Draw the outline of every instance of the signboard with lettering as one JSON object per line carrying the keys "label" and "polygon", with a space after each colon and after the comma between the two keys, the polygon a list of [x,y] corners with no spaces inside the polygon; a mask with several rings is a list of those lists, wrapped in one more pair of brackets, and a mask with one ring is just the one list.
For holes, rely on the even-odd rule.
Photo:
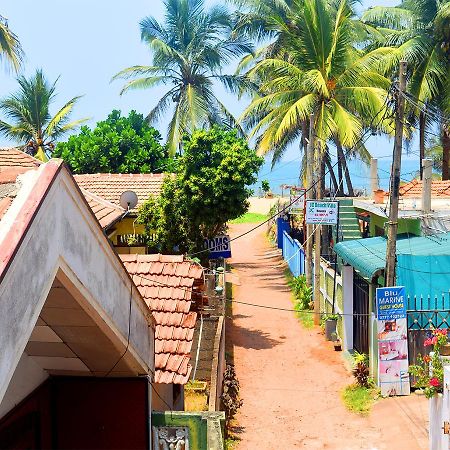
{"label": "signboard with lettering", "polygon": [[209,259],[226,258],[231,258],[231,246],[230,237],[227,235],[223,235],[221,236],[217,236],[211,239],[205,239],[204,244],[205,248],[209,250]]}
{"label": "signboard with lettering", "polygon": [[303,214],[305,205],[306,189],[302,188],[291,188],[290,195],[290,202],[291,206],[289,208],[289,213],[292,214]]}
{"label": "signboard with lettering", "polygon": [[308,200],[306,203],[306,224],[332,225],[337,224],[338,218],[338,201],[319,201]]}
{"label": "signboard with lettering", "polygon": [[378,382],[383,396],[402,395],[409,395],[410,391],[410,383],[408,369],[409,365],[408,360],[407,321],[406,304],[406,296],[404,287],[388,287],[384,288],[377,288],[376,292],[377,314],[378,350]]}

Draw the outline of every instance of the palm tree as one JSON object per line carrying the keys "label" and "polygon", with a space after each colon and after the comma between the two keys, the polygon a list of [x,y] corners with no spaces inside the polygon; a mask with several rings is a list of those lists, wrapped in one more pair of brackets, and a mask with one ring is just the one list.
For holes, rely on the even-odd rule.
{"label": "palm tree", "polygon": [[[431,0],[405,0],[400,5],[393,7],[378,6],[370,9],[361,16],[363,21],[374,26],[379,30],[377,43],[384,46],[400,47],[404,58],[407,60],[410,69],[408,91],[415,98],[418,105],[414,105],[410,110],[409,122],[413,125],[419,124],[420,169],[422,173],[422,160],[425,155],[426,140],[425,136],[429,127],[438,125],[434,115],[427,115],[424,111],[427,107],[434,108],[438,107],[443,111],[450,111],[448,87],[450,82],[448,52],[450,13],[450,5],[449,1]],[[450,131],[444,122],[441,130],[444,147],[443,158],[448,160],[450,153]],[[450,179],[450,169],[448,164],[443,164],[442,171],[442,179]]]}
{"label": "palm tree", "polygon": [[391,121],[383,118],[386,107],[386,97],[390,81],[380,73],[394,63],[396,55],[391,49],[379,48],[367,54],[356,47],[359,30],[354,23],[351,5],[347,0],[331,3],[325,0],[293,0],[289,17],[290,26],[280,30],[283,46],[274,56],[260,60],[246,74],[259,88],[259,92],[240,119],[244,125],[252,129],[251,136],[256,136],[259,154],[271,152],[278,155],[291,143],[307,131],[303,126],[311,113],[315,114],[314,132],[317,138],[316,158],[320,162],[327,151],[327,143],[333,143],[337,146],[339,160],[344,161],[344,148],[349,152],[358,152],[368,158],[368,152],[359,142],[366,127],[373,124],[373,119],[379,115],[379,127],[386,132],[392,132]]}
{"label": "palm tree", "polygon": [[206,11],[203,0],[165,0],[166,16],[164,25],[152,17],[148,17],[141,21],[141,39],[147,43],[153,53],[152,66],[133,66],[118,73],[113,79],[122,78],[132,78],[123,88],[121,94],[130,90],[151,88],[162,84],[171,86],[146,117],[149,122],[154,123],[172,107],[173,114],[169,124],[167,138],[170,151],[173,155],[181,141],[183,134],[191,132],[196,128],[217,124],[234,127],[235,121],[232,115],[214,93],[214,83],[217,79],[228,85],[233,83],[232,77],[220,74],[222,67],[233,59],[252,50],[246,39],[231,36],[233,18],[223,6],[216,6]]}
{"label": "palm tree", "polygon": [[9,29],[8,24],[6,19],[0,15],[0,60],[3,60],[7,65],[11,67],[17,72],[21,66],[23,55],[22,47],[16,35]]}
{"label": "palm tree", "polygon": [[25,151],[44,161],[50,156],[54,148],[55,141],[66,133],[76,128],[87,119],[83,119],[70,122],[70,115],[74,106],[80,97],[75,97],[70,100],[52,117],[49,110],[51,104],[56,94],[56,81],[52,84],[47,81],[43,74],[42,70],[37,70],[33,76],[28,79],[23,76],[18,77],[19,91],[0,101],[0,109],[11,123],[0,120],[0,130],[6,137],[19,143]]}

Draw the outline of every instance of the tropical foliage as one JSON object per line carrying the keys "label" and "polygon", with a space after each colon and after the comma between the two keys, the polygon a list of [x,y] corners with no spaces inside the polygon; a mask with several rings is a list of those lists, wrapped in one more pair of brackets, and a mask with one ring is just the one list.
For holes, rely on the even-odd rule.
{"label": "tropical foliage", "polygon": [[98,122],[93,130],[86,126],[82,127],[79,134],[71,136],[67,142],[58,143],[52,156],[63,158],[74,173],[95,173],[99,172],[124,173],[145,173],[170,171],[174,162],[168,159],[166,148],[160,142],[162,138],[157,130],[149,126],[142,115],[132,110],[127,117],[122,117],[120,111],[115,110],[110,113],[105,121]]}
{"label": "tropical foliage", "polygon": [[8,26],[6,19],[0,16],[0,61],[4,62],[7,67],[11,67],[14,71],[18,71],[22,64],[23,58],[23,51],[20,42],[18,38],[12,31]]}
{"label": "tropical foliage", "polygon": [[431,0],[421,0],[417,1],[405,0],[400,5],[393,7],[378,6],[370,9],[363,14],[362,20],[377,27],[378,33],[375,43],[399,49],[403,58],[408,62],[409,72],[408,91],[415,100],[409,103],[410,118],[410,126],[418,126],[420,130],[420,159],[424,158],[425,152],[427,130],[437,125],[441,127],[442,141],[447,144],[444,149],[443,156],[448,162],[442,166],[443,179],[448,179],[450,175],[450,131],[446,122],[439,119],[439,113],[426,113],[427,108],[437,108],[445,115],[450,114],[450,95],[448,88],[450,81],[449,57],[450,17],[450,5],[449,1]]}
{"label": "tropical foliage", "polygon": [[80,97],[75,97],[68,101],[53,117],[50,112],[50,107],[56,95],[56,81],[52,83],[48,82],[41,70],[37,70],[34,75],[27,79],[24,75],[18,77],[19,91],[0,101],[0,109],[8,121],[0,120],[0,133],[19,144],[29,153],[42,160],[46,160],[53,152],[57,140],[68,132],[77,128],[85,119],[70,122],[70,116],[73,109]]}
{"label": "tropical foliage", "polygon": [[202,250],[204,238],[211,238],[225,231],[226,223],[241,216],[247,211],[249,204],[247,199],[253,193],[249,188],[256,180],[256,174],[263,162],[248,145],[244,139],[237,137],[236,132],[214,127],[210,130],[198,130],[184,140],[184,154],[177,160],[178,168],[175,177],[166,177],[164,183],[161,195],[156,198],[152,197],[141,207],[138,220],[145,225],[151,248],[157,242],[155,250],[165,253],[173,253],[174,249],[182,253]]}
{"label": "tropical foliage", "polygon": [[[344,147],[350,152],[357,152],[361,158],[368,160],[369,154],[360,143],[360,138],[366,126],[373,125],[373,119],[379,115],[378,128],[388,133],[392,131],[391,122],[383,119],[386,109],[386,95],[391,82],[384,74],[396,60],[396,54],[390,49],[382,47],[367,53],[356,45],[361,42],[362,25],[355,20],[351,2],[345,0],[331,2],[324,0],[292,0],[283,10],[283,14],[274,16],[270,26],[277,37],[274,44],[258,54],[245,75],[254,84],[258,86],[258,90],[251,103],[239,119],[251,131],[250,137],[257,136],[259,154],[274,152],[274,161],[278,160],[288,145],[307,134],[309,114],[314,114],[314,133],[317,139],[316,151],[320,168],[322,159],[328,152],[327,144],[333,142],[341,153]],[[247,57],[241,64],[247,67],[253,62]]]}
{"label": "tropical foliage", "polygon": [[165,23],[161,24],[153,17],[144,18],[141,23],[141,38],[153,52],[153,60],[151,66],[133,66],[122,71],[113,78],[127,78],[131,80],[122,88],[121,94],[133,89],[144,89],[165,85],[171,86],[146,117],[151,124],[157,122],[169,109],[173,110],[168,129],[168,143],[171,154],[175,153],[185,133],[191,133],[197,128],[203,128],[215,124],[233,127],[236,121],[222,102],[214,93],[214,82],[217,80],[227,84],[233,84],[233,78],[221,74],[221,69],[234,58],[251,51],[251,47],[245,39],[236,37],[231,34],[233,23],[232,15],[222,6],[215,6],[207,11],[203,0],[165,0],[166,14]]}

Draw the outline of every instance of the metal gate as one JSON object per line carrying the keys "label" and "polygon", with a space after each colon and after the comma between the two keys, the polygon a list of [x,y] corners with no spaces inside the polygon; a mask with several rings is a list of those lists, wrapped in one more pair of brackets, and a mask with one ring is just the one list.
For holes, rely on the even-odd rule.
{"label": "metal gate", "polygon": [[353,343],[354,349],[360,353],[368,353],[369,349],[369,335],[368,331],[369,317],[369,283],[354,271],[353,278]]}
{"label": "metal gate", "polygon": [[408,306],[407,310],[408,324],[408,340],[409,360],[410,364],[417,364],[417,358],[419,354],[423,356],[429,353],[433,349],[430,347],[424,347],[424,340],[431,335],[431,330],[435,328],[449,328],[450,322],[450,293],[442,293],[441,295],[422,297],[408,297]]}

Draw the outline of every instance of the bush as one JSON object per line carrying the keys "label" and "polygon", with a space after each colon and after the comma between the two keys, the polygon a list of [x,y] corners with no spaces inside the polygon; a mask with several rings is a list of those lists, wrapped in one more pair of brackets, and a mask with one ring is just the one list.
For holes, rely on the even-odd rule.
{"label": "bush", "polygon": [[230,422],[235,416],[240,407],[242,406],[243,402],[239,397],[240,386],[236,376],[234,365],[228,363],[224,374],[223,387],[223,392],[221,398],[223,406],[225,410],[226,416],[226,427],[228,431]]}
{"label": "bush", "polygon": [[313,288],[306,285],[306,276],[302,275],[297,277],[293,277],[289,282],[289,286],[291,287],[293,293],[296,300],[296,309],[302,310],[311,309],[313,305],[312,298]]}

